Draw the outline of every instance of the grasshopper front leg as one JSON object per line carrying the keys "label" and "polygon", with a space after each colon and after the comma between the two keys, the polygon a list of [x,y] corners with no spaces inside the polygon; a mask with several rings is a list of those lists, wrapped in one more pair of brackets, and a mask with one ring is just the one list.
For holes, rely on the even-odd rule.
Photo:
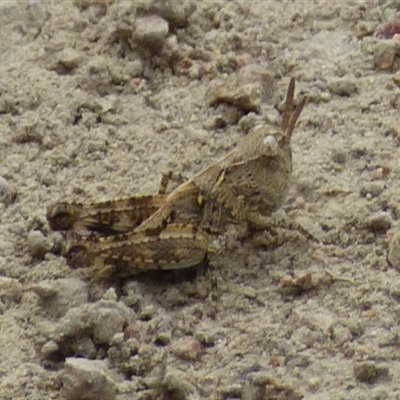
{"label": "grasshopper front leg", "polygon": [[174,270],[188,268],[199,264],[206,259],[209,245],[209,237],[205,232],[191,225],[177,224],[169,224],[156,235],[147,233],[143,231],[129,233],[107,237],[81,239],[77,242],[69,244],[64,254],[69,265],[75,268],[93,266],[103,275],[114,272],[121,276],[127,276],[153,270]]}

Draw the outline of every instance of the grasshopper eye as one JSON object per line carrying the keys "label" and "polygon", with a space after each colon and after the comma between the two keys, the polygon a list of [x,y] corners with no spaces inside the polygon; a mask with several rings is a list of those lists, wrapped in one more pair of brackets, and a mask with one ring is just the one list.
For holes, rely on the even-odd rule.
{"label": "grasshopper eye", "polygon": [[266,155],[273,156],[277,154],[279,146],[278,142],[275,136],[273,135],[268,135],[264,138],[263,143],[263,153]]}

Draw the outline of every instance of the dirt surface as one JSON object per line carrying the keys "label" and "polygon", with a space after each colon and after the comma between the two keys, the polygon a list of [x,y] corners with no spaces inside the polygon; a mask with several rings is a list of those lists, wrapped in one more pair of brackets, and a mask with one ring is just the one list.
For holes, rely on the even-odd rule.
{"label": "dirt surface", "polygon": [[[399,399],[400,289],[399,189],[400,79],[397,38],[399,1],[305,2],[262,1],[258,2],[216,1],[114,2],[85,0],[66,2],[3,2],[0,9],[0,216],[0,399],[245,399]],[[275,238],[263,231],[251,237],[231,239],[216,263],[219,299],[214,305],[208,300],[208,276],[123,278],[115,282],[91,282],[91,270],[70,270],[60,254],[64,236],[48,229],[45,208],[57,201],[90,201],[156,193],[162,173],[173,171],[189,177],[233,148],[246,133],[246,126],[259,115],[272,124],[276,122],[290,76],[297,78],[297,92],[310,96],[292,140],[294,174],[286,202],[276,217],[286,223]],[[248,102],[233,104],[247,84],[257,88]],[[234,98],[210,107],[220,85]]]}

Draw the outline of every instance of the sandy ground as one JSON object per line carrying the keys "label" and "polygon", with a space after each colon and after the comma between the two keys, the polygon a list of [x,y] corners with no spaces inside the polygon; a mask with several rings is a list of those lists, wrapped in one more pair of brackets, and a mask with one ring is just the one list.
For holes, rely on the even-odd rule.
{"label": "sandy ground", "polygon": [[[0,399],[10,399],[316,399],[400,399],[400,307],[400,255],[397,230],[400,213],[399,204],[400,75],[394,31],[383,31],[388,38],[379,37],[379,28],[395,20],[399,1],[209,2],[136,2],[83,1],[2,3],[0,10],[0,218]],[[231,149],[244,134],[247,110],[224,104],[214,108],[208,104],[216,84],[223,83],[229,92],[241,87],[240,79],[264,89],[253,100],[263,102],[258,112],[271,122],[276,121],[290,75],[296,77],[298,91],[311,97],[292,140],[294,171],[290,193],[278,216],[290,222],[275,241],[264,231],[251,238],[230,240],[227,251],[216,261],[220,297],[214,310],[207,297],[207,277],[121,279],[117,282],[90,283],[90,270],[71,270],[60,255],[63,236],[50,230],[46,221],[46,207],[57,201],[92,201],[157,192],[161,174],[171,170],[189,177]]]}

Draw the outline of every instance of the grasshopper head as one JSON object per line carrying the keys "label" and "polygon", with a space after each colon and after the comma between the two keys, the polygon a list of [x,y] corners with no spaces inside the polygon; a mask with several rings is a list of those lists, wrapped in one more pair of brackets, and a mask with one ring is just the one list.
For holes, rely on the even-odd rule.
{"label": "grasshopper head", "polygon": [[242,156],[243,164],[247,164],[245,170],[251,177],[253,181],[253,187],[257,188],[253,194],[253,199],[249,200],[250,208],[257,210],[263,215],[269,215],[283,204],[290,181],[292,169],[292,158],[290,142],[297,121],[307,101],[306,97],[302,98],[295,107],[293,97],[294,97],[295,83],[293,77],[290,81],[286,97],[286,101],[279,128],[273,130],[267,125],[259,125],[254,127],[248,135],[240,148]]}
{"label": "grasshopper head", "polygon": [[248,161],[262,157],[279,157],[282,155],[285,157],[291,154],[290,147],[290,142],[295,126],[302,111],[307,101],[307,97],[302,97],[295,107],[293,98],[295,87],[295,80],[291,77],[286,97],[285,107],[283,112],[279,129],[271,130],[272,129],[263,123],[254,127],[243,141],[238,144],[238,152],[244,161]]}

